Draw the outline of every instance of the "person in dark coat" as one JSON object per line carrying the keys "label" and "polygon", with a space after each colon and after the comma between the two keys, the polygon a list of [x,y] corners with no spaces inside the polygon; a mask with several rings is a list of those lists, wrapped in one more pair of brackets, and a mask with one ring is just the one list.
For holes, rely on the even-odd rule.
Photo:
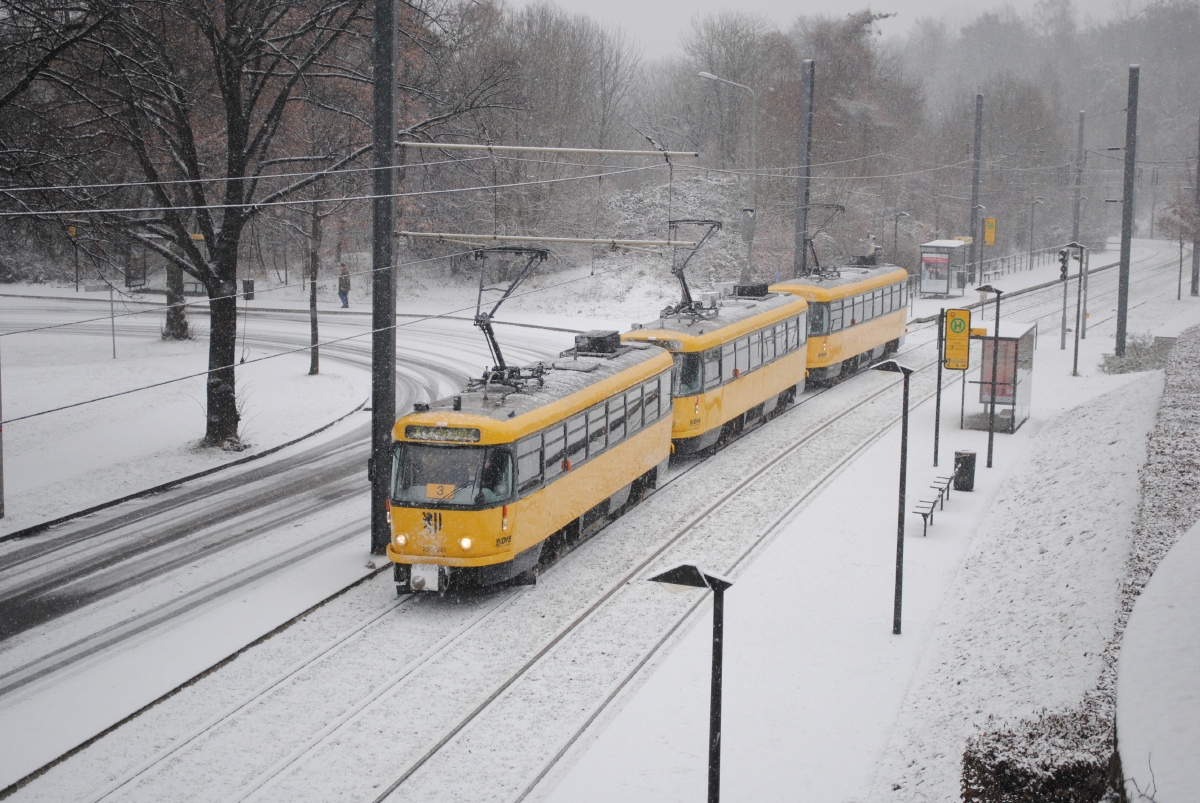
{"label": "person in dark coat", "polygon": [[340,266],[338,282],[338,294],[342,304],[342,308],[348,308],[348,294],[350,290],[351,282],[347,268],[344,264]]}

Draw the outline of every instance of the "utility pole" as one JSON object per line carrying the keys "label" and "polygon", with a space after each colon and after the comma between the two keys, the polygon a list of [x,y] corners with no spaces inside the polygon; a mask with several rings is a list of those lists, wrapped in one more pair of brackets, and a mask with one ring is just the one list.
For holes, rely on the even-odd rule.
{"label": "utility pole", "polygon": [[1152,168],[1151,175],[1151,204],[1150,227],[1149,238],[1154,240],[1156,203],[1156,190],[1159,180],[1159,169],[1157,166]]}
{"label": "utility pole", "polygon": [[[973,156],[973,170],[970,221],[970,232],[971,240],[968,258],[971,265],[969,279],[972,284],[977,281],[976,272],[981,267],[976,264],[977,233],[981,160],[983,109],[983,93],[977,93],[976,98],[974,139]],[[979,251],[981,257],[982,248]]]}
{"label": "utility pole", "polygon": [[807,58],[802,64],[799,159],[800,167],[797,185],[797,208],[795,230],[794,276],[799,277],[807,274],[808,231],[808,217],[810,198],[813,117],[814,113],[813,96],[815,81],[815,61]]}
{"label": "utility pole", "polygon": [[394,111],[395,59],[395,0],[374,0],[373,80],[373,156],[372,249],[372,436],[369,466],[371,552],[382,555],[391,537],[385,504],[390,498],[389,482],[392,445],[392,430],[395,420],[395,358],[396,350],[394,274],[393,266],[395,117]]}
{"label": "utility pole", "polygon": [[898,222],[901,217],[908,218],[912,217],[908,213],[902,212],[894,212],[894,228],[893,245],[892,260],[893,264],[899,264],[898,257]]}
{"label": "utility pole", "polygon": [[[5,513],[4,506],[3,463],[3,427],[0,423],[0,520],[4,517]],[[2,402],[0,402],[0,421],[3,421],[2,406]],[[1,400],[3,395],[0,395]]]}
{"label": "utility pole", "polygon": [[1080,227],[1082,192],[1082,180],[1085,156],[1084,141],[1085,113],[1082,109],[1079,113],[1078,135],[1076,161],[1075,191],[1072,236],[1072,242],[1080,243]]}
{"label": "utility pole", "polygon": [[1130,274],[1131,243],[1133,223],[1136,156],[1138,89],[1140,65],[1129,65],[1127,117],[1122,205],[1122,227],[1120,251],[1115,348],[1114,352],[1117,357],[1125,357],[1126,345],[1128,301]]}
{"label": "utility pole", "polygon": [[[1193,239],[1192,258],[1192,270],[1190,295],[1194,297],[1200,295],[1200,228],[1198,228]],[[1195,185],[1195,204],[1197,213],[1200,214],[1200,141],[1198,141],[1197,169]]]}
{"label": "utility pole", "polygon": [[319,211],[319,205],[315,201],[310,207],[309,258],[309,268],[311,281],[309,297],[310,337],[310,362],[309,375],[319,375],[319,337],[317,308],[318,294],[318,279],[320,259],[319,254],[319,245],[321,238],[321,221]]}
{"label": "utility pole", "polygon": [[1043,198],[1039,196],[1033,198],[1031,202],[1030,221],[1028,269],[1032,270],[1034,261],[1034,218],[1036,205],[1043,203]]}

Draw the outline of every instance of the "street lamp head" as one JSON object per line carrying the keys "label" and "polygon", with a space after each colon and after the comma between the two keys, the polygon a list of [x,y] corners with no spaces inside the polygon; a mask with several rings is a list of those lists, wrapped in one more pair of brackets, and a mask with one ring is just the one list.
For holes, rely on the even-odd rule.
{"label": "street lamp head", "polygon": [[1004,292],[994,287],[990,285],[984,285],[977,288],[977,292],[984,293],[992,293],[999,296]]}
{"label": "street lamp head", "polygon": [[913,369],[907,367],[902,365],[895,360],[888,360],[872,366],[872,370],[884,372],[901,373],[907,376],[913,374]]}
{"label": "street lamp head", "polygon": [[707,572],[696,565],[691,563],[681,563],[647,579],[652,582],[657,582],[677,586],[701,588],[709,588],[715,591],[723,591],[733,584],[732,580]]}
{"label": "street lamp head", "polygon": [[987,208],[986,206],[982,205],[976,205],[972,207],[975,210],[986,210]]}
{"label": "street lamp head", "polygon": [[901,217],[909,218],[912,216],[908,213],[902,212],[895,212],[895,216],[897,220]]}
{"label": "street lamp head", "polygon": [[697,74],[700,78],[708,80],[721,80],[716,76],[708,72],[701,71]]}

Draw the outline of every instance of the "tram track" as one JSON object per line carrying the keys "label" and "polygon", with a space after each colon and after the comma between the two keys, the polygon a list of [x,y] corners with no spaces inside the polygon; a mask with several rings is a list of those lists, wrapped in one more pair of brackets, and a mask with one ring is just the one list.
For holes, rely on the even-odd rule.
{"label": "tram track", "polygon": [[[702,596],[692,604],[626,674],[525,787],[512,800],[523,801],[603,711],[637,675],[654,654],[705,601]],[[793,502],[777,515],[723,571],[731,575],[768,539],[770,535],[834,477],[846,465],[885,434],[899,420],[897,416],[886,422],[871,436],[847,453]],[[566,636],[565,631],[525,665],[473,712],[450,731],[429,751],[410,767],[381,794],[374,798],[376,803],[386,800],[447,744]],[[807,445],[823,431],[835,424],[840,416],[823,424],[819,430],[790,446],[706,509],[662,547],[629,572],[611,592],[626,586],[699,521],[712,513],[794,450]],[[862,408],[899,383],[893,383],[855,404],[847,413]],[[604,596],[577,616],[573,625],[594,613],[610,596]],[[914,370],[914,376],[923,374],[936,364],[936,359],[925,363]],[[911,353],[930,349],[929,343],[905,351]],[[917,404],[932,398],[934,390],[918,398]],[[1029,306],[1053,303],[1053,298]]]}
{"label": "tram track", "polygon": [[[528,677],[537,664],[599,613],[608,601],[615,598],[653,561],[664,557],[673,546],[690,535],[701,521],[723,507],[736,505],[739,489],[744,489],[805,445],[812,447],[812,441],[831,427],[882,396],[896,386],[890,382],[859,401],[799,440],[792,443],[708,507],[685,526],[678,529],[666,543],[627,572],[603,594],[575,616],[564,629],[530,658],[472,712],[434,742],[434,746],[412,763],[386,793],[375,798],[381,800],[393,791],[399,789],[438,756],[441,750],[486,714],[490,706],[495,703],[509,690]],[[733,570],[740,565],[767,539],[775,528],[841,470],[852,458],[880,438],[896,421],[893,415],[874,431],[869,440],[863,441],[849,454],[841,454],[840,461],[828,469],[793,505],[777,515],[775,520],[759,531],[753,543],[732,561]],[[356,705],[354,715],[339,722],[335,728],[271,773],[259,783],[251,783],[229,799],[245,799],[270,790],[275,779],[284,776],[309,753],[327,744],[371,708],[373,702],[381,699],[382,692]],[[670,629],[627,675],[570,740],[523,790],[516,799],[523,800],[588,726],[652,656],[654,651],[661,647],[701,603],[696,602],[676,620]],[[503,597],[502,603],[489,608],[471,627],[471,632],[486,626],[491,619],[500,615],[509,604],[529,595],[525,589],[518,589]],[[832,389],[825,389],[805,396],[775,421],[779,421],[805,406],[818,400]],[[724,458],[742,442],[766,430],[757,427],[750,429],[730,447],[720,453]],[[712,461],[701,461],[669,479],[672,484],[693,470],[712,465]],[[933,346],[927,343],[902,350],[901,355],[915,355],[924,350],[932,350]],[[171,756],[211,731],[207,730],[188,739],[171,750]],[[95,799],[104,799],[131,781],[143,775],[144,771]],[[916,369],[924,378],[936,361],[929,360]],[[430,653],[421,665],[444,659],[444,653]],[[301,670],[296,669],[277,680],[270,688],[275,688]],[[409,605],[412,597],[393,603],[381,617],[402,604]],[[446,651],[462,647],[462,640],[456,639],[444,646]],[[552,580],[563,564],[558,564],[547,573],[546,580]],[[592,538],[580,548],[589,549],[604,539]],[[260,696],[239,706],[239,711],[250,707],[251,703],[261,700]],[[649,501],[661,497],[670,485],[661,489]],[[339,643],[347,642],[352,635],[346,635]],[[369,634],[357,632],[362,639]],[[221,719],[222,724],[228,721],[227,716]],[[1053,303],[1051,298],[1043,303]]]}
{"label": "tram track", "polygon": [[[159,763],[166,760],[170,755],[174,755],[177,750],[182,748],[187,744],[192,744],[199,738],[212,729],[207,727],[203,733],[192,734],[182,742],[179,743],[166,754],[160,757],[148,767],[141,768],[134,776],[125,779],[122,783],[118,784],[111,790],[100,797],[94,799],[98,800],[103,799],[109,796],[115,791],[131,781],[136,777],[140,777]],[[212,728],[221,724],[227,722],[229,718],[239,711],[244,710],[249,706],[251,702],[261,699],[262,695],[256,695],[253,700],[247,700],[242,702],[233,710],[226,712],[214,720]],[[267,693],[271,690],[278,690],[278,684],[283,682],[287,677],[294,676],[298,670],[294,669],[264,688],[263,694]],[[677,481],[697,467],[703,466],[703,461],[687,468],[682,472],[674,473],[668,483],[673,483]],[[835,420],[840,420],[849,416],[862,404],[850,408],[842,409],[835,415]],[[236,797],[236,799],[241,799],[267,783],[271,779],[265,779],[260,783],[252,784],[253,788],[244,794]],[[498,614],[502,607],[501,603],[491,607],[485,614],[485,618]],[[598,601],[589,607],[588,611],[580,615],[580,619],[585,617],[603,603],[603,599]],[[822,391],[804,398],[806,402],[810,402],[825,393],[827,391]],[[688,528],[685,528],[676,534],[672,543],[682,537],[688,532]],[[557,643],[568,636],[572,629],[568,629],[553,643]],[[887,390],[882,388],[862,403],[877,397]],[[736,492],[724,494],[723,500],[726,502],[736,495]],[[801,443],[795,443],[789,450],[785,450],[785,453],[790,451],[793,452],[800,447]],[[368,705],[370,700],[365,701],[361,701],[357,708],[360,710]],[[657,492],[652,499],[666,492],[667,486],[665,486]],[[526,589],[518,589],[512,593],[519,595],[523,595]],[[312,669],[313,663],[305,663],[304,669]],[[596,541],[595,537],[585,542],[585,546]],[[748,431],[745,437],[759,430],[756,428]],[[795,410],[802,405],[796,405],[789,409],[790,412]],[[552,575],[557,569],[557,564],[548,574]],[[619,589],[618,586],[614,586],[609,595]],[[779,456],[770,464],[773,465],[778,462]],[[364,638],[373,635],[372,634],[362,634]],[[754,476],[760,476],[763,471],[759,471]],[[548,645],[545,649],[548,649],[554,645]],[[723,455],[728,449],[722,451]],[[377,696],[370,699],[377,699]],[[700,520],[701,516],[695,520]]]}

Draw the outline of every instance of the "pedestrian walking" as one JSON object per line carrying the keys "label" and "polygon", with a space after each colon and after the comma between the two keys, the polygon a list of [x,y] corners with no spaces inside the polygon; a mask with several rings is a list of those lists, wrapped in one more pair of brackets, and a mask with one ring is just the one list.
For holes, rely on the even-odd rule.
{"label": "pedestrian walking", "polygon": [[346,265],[339,265],[338,294],[342,304],[342,308],[348,308],[348,295],[350,290],[351,282]]}

